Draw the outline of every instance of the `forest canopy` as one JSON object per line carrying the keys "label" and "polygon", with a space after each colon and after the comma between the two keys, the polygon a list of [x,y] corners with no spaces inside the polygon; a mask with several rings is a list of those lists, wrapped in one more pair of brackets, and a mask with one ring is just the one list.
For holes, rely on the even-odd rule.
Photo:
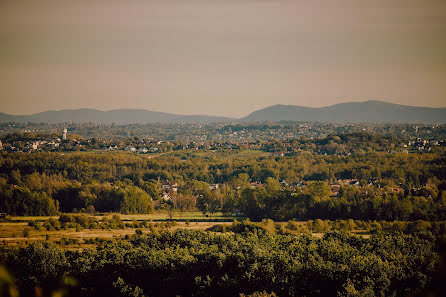
{"label": "forest canopy", "polygon": [[[154,202],[161,200],[162,184],[178,184],[178,193],[172,193],[175,208],[183,204],[182,196],[194,201],[192,207],[197,207],[204,212],[222,211],[227,213],[242,212],[255,220],[266,218],[277,220],[322,218],[333,219],[436,220],[444,219],[446,206],[446,162],[444,153],[396,154],[374,152],[341,156],[319,155],[306,152],[291,156],[276,157],[264,152],[245,150],[227,150],[206,152],[191,150],[172,152],[152,158],[148,156],[116,152],[104,153],[14,153],[2,152],[0,156],[0,210],[9,214],[22,215],[50,215],[60,212],[73,212],[90,209],[102,212],[147,213],[153,211]],[[360,186],[339,185],[339,190],[334,197],[330,185],[339,184],[341,180],[353,180]],[[210,190],[210,185],[222,185],[217,189]]]}

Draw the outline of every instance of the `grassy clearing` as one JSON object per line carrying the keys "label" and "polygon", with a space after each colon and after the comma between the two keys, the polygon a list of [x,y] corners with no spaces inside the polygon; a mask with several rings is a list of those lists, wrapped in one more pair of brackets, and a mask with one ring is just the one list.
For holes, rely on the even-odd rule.
{"label": "grassy clearing", "polygon": [[[8,216],[8,221],[15,222],[19,222],[38,221],[44,221],[49,219],[52,218],[57,220],[60,217],[58,216]],[[1,224],[3,224],[2,222]]]}
{"label": "grassy clearing", "polygon": [[[173,231],[180,228],[196,230],[208,230],[216,232],[232,232],[238,223],[233,224],[234,219],[241,221],[245,218],[226,217],[220,212],[207,217],[197,210],[183,213],[175,212],[171,222],[169,211],[156,211],[152,214],[140,214],[124,215],[116,213],[107,213],[95,215],[96,220],[90,220],[88,215],[71,215],[71,219],[66,215],[61,223],[58,216],[46,217],[11,217],[9,222],[0,222],[0,246],[23,246],[36,241],[47,241],[61,244],[64,248],[75,249],[81,249],[87,247],[94,247],[95,243],[114,238],[124,238],[134,234],[137,229],[145,233],[156,232],[162,232],[168,230]],[[261,222],[253,223],[247,221],[247,225],[256,226],[272,234],[288,234],[299,235],[306,234],[321,238],[329,229],[345,230],[362,237],[369,237],[369,230],[359,223],[355,226],[353,220],[351,225],[344,225],[339,222],[332,222],[320,220],[277,222],[266,219]],[[243,224],[240,228],[245,228]]]}
{"label": "grassy clearing", "polygon": [[[76,230],[75,228],[48,231],[46,230],[36,230],[28,226],[28,224],[24,222],[7,222],[5,223],[0,223],[0,246],[23,246],[36,241],[41,241],[58,242],[64,239],[72,239],[77,240],[78,244],[71,244],[65,247],[70,248],[81,248],[86,247],[83,240],[90,239],[94,239],[98,238],[103,239],[108,239],[122,237],[127,235],[131,235],[135,233],[136,228],[112,229],[88,229]],[[217,223],[213,222],[193,222],[189,223],[185,222],[177,222],[176,225],[168,227],[162,226],[163,223],[157,223],[161,225],[157,228],[160,230],[170,230],[172,231],[183,228],[195,230],[205,230],[217,224],[223,224],[228,225],[232,223],[228,222],[221,222]],[[148,228],[137,228],[143,232],[152,232],[152,229]]]}
{"label": "grassy clearing", "polygon": [[[225,221],[233,221],[234,219],[241,220],[246,219],[243,217],[224,216],[223,213],[219,212],[209,215],[204,216],[200,211],[191,211],[182,213],[182,214],[178,211],[174,211],[173,214],[172,219],[178,221],[187,221],[185,220],[194,221],[206,222]],[[101,213],[94,216],[98,219],[101,219],[102,217],[107,216],[119,215],[123,221],[134,221],[132,220],[141,221],[147,220],[158,221],[166,221],[171,219],[167,210],[161,210],[155,212],[151,214],[131,214],[109,213]],[[9,216],[8,220],[12,222],[44,221],[52,218],[58,220],[59,216]]]}
{"label": "grassy clearing", "polygon": [[[60,216],[9,216],[7,222],[0,222],[0,245],[15,246],[23,246],[35,241],[41,241],[58,242],[64,239],[75,239],[80,243],[73,245],[68,245],[69,248],[75,248],[84,247],[83,243],[85,239],[93,239],[100,238],[104,239],[124,236],[134,234],[136,228],[114,229],[85,229],[77,230],[74,228],[47,231],[44,227],[42,230],[37,230],[27,224],[32,221],[39,222],[44,222],[50,219],[58,221]],[[235,217],[225,217],[221,212],[213,214],[212,216],[204,216],[200,211],[195,211],[185,212],[181,214],[177,211],[173,212],[172,220],[177,221],[174,226],[165,227],[163,224],[170,221],[169,211],[164,211],[157,211],[151,214],[131,214],[127,215],[118,213],[103,213],[95,215],[98,221],[102,221],[105,217],[110,218],[114,215],[118,215],[124,223],[139,222],[145,221],[150,222],[160,230],[175,230],[181,228],[200,230],[205,230],[217,224],[231,224]],[[138,228],[144,232],[151,232],[152,230],[148,228]],[[240,220],[245,218],[236,218]]]}
{"label": "grassy clearing", "polygon": [[[193,211],[181,213],[175,210],[172,217],[173,220],[182,221],[188,220],[191,221],[209,222],[216,221],[232,221],[235,219],[245,219],[242,217],[234,217],[230,216],[230,217],[225,216],[220,212],[215,213],[211,215],[204,215],[199,211]],[[163,210],[161,211],[157,211],[151,214],[135,214],[127,215],[119,214],[122,220],[138,220],[136,221],[148,220],[159,221],[170,220],[169,212]],[[108,215],[107,213],[103,215]]]}
{"label": "grassy clearing", "polygon": [[[220,232],[223,230],[231,231],[232,222],[209,222],[192,221],[188,220],[179,222],[157,221],[148,222],[150,219],[149,215],[128,215],[121,217],[130,222],[126,223],[132,225],[131,221],[137,221],[138,229],[135,225],[128,227],[121,227],[124,229],[104,229],[98,228],[92,229],[71,227],[67,229],[46,229],[44,228],[36,229],[30,226],[25,222],[6,222],[0,223],[0,246],[24,246],[36,241],[45,241],[62,244],[63,248],[74,249],[80,249],[88,247],[95,247],[93,242],[115,238],[122,238],[133,234],[140,229],[143,233],[160,232],[167,230],[173,231],[179,229],[204,230],[209,230]],[[274,222],[270,220],[264,220],[264,221],[253,224],[271,233],[300,235],[305,234],[320,238],[325,234],[325,231],[308,230],[308,221],[296,222]],[[362,237],[368,237],[371,235],[365,233],[366,230],[358,229],[349,231]],[[190,213],[190,217],[194,217],[194,213]],[[147,223],[140,223],[145,220]],[[163,215],[158,213],[159,216]]]}

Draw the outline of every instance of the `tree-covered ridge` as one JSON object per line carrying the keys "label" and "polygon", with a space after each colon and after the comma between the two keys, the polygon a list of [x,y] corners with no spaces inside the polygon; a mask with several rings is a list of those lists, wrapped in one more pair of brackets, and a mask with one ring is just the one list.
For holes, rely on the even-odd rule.
{"label": "tree-covered ridge", "polygon": [[268,234],[258,229],[247,228],[239,233],[215,234],[210,232],[179,230],[173,233],[165,232],[158,234],[135,234],[129,241],[119,240],[111,241],[83,251],[66,251],[52,245],[37,243],[24,248],[1,251],[0,259],[17,279],[16,284],[23,297],[33,295],[36,285],[44,292],[50,292],[60,287],[60,280],[67,277],[75,280],[75,287],[68,288],[73,296],[195,296],[237,296],[241,293],[249,294],[260,291],[273,292],[279,296],[420,296],[429,291],[439,264],[438,243],[432,235],[425,233],[417,233],[412,235],[392,234],[375,235],[367,239],[336,232],[328,232],[322,239],[306,236]]}

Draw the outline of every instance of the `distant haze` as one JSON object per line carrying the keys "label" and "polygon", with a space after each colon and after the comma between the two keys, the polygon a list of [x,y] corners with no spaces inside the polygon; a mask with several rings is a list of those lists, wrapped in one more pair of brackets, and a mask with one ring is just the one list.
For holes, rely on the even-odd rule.
{"label": "distant haze", "polygon": [[120,1],[78,0],[74,1],[54,0],[0,0],[0,112],[10,114],[30,114],[48,110],[87,108],[106,110],[125,108],[144,109],[179,114],[202,114],[232,117],[246,116],[252,111],[278,104],[318,107],[353,101],[378,100],[407,105],[437,107],[446,107],[446,0],[299,1],[295,0],[144,0]]}

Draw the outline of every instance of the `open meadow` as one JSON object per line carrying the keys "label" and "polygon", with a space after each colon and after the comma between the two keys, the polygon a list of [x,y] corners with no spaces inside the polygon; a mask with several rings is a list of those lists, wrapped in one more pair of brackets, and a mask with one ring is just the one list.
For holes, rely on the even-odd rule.
{"label": "open meadow", "polygon": [[[309,235],[320,238],[331,229],[343,230],[365,238],[370,237],[370,229],[367,224],[353,221],[334,222],[318,220],[314,221],[302,221],[274,222],[270,220],[254,223],[243,217],[227,217],[220,213],[216,213],[212,217],[206,216],[197,211],[190,211],[180,214],[176,212],[171,220],[167,211],[158,211],[152,214],[138,214],[126,215],[113,213],[92,215],[80,214],[67,216],[74,218],[72,224],[64,223],[64,215],[40,217],[34,216],[9,216],[6,221],[0,223],[0,245],[7,246],[26,246],[34,242],[42,241],[59,244],[65,248],[78,249],[89,247],[94,247],[94,244],[110,239],[128,239],[136,233],[147,234],[165,232],[173,232],[179,229],[196,230],[225,233],[230,232],[240,221],[245,221],[248,226],[261,229],[271,234],[277,233],[282,234]],[[83,219],[76,220],[76,216]]]}
{"label": "open meadow", "polygon": [[10,246],[24,246],[37,241],[44,241],[60,243],[66,241],[66,247],[85,247],[85,240],[97,239],[107,239],[123,237],[134,234],[136,229],[146,233],[156,230],[164,230],[174,231],[181,228],[193,230],[207,230],[218,224],[225,225],[230,225],[234,219],[245,219],[242,217],[229,217],[225,216],[220,212],[216,213],[211,216],[205,215],[198,211],[192,211],[181,213],[174,211],[171,218],[168,211],[158,211],[151,214],[129,214],[105,213],[88,216],[99,222],[105,220],[114,216],[118,216],[122,225],[117,228],[108,228],[98,225],[91,228],[68,227],[45,225],[48,222],[59,222],[59,216],[8,216],[6,221],[0,223],[0,244]]}
{"label": "open meadow", "polygon": [[[118,215],[120,216],[121,220],[126,221],[134,221],[132,220],[141,221],[147,220],[152,221],[164,221],[169,220],[184,221],[188,220],[193,221],[231,221],[234,219],[244,219],[244,217],[236,216],[224,216],[222,212],[218,212],[211,214],[213,215],[207,214],[203,215],[203,213],[199,211],[189,211],[181,213],[175,209],[172,214],[171,218],[168,210],[160,210],[153,213],[147,214],[132,214],[110,213],[104,213],[96,214],[92,215],[98,219],[109,216]],[[8,221],[13,222],[20,222],[33,220],[38,221],[43,221],[51,218],[56,219],[60,216],[8,216]]]}

